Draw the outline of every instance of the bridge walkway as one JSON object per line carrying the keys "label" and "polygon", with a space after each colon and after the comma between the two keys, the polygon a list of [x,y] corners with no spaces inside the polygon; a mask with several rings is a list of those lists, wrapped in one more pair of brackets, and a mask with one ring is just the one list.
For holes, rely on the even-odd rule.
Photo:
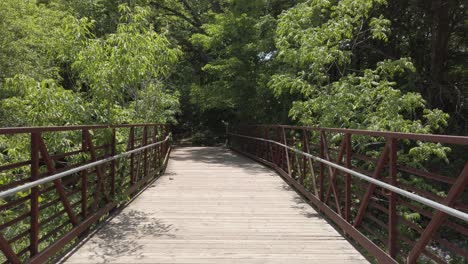
{"label": "bridge walkway", "polygon": [[71,263],[268,263],[367,263],[366,259],[273,171],[247,158],[222,148],[208,147],[184,147],[173,150],[166,173],[143,192],[125,208],[66,257],[62,262]]}

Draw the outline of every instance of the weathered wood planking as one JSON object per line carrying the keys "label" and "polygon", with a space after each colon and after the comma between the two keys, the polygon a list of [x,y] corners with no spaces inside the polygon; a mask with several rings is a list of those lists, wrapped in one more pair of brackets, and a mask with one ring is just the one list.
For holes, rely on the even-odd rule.
{"label": "weathered wood planking", "polygon": [[95,234],[65,260],[68,263],[287,263],[367,263],[364,257],[306,203],[273,171],[248,159],[221,148],[192,147],[188,148],[178,148],[173,151],[166,174],[138,197],[126,208]]}

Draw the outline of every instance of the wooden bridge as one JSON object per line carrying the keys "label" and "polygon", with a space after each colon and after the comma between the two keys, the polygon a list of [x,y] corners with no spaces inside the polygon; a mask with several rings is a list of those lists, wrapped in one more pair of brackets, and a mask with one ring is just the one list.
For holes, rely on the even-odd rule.
{"label": "wooden bridge", "polygon": [[66,260],[66,263],[242,263],[304,263],[319,261],[325,263],[362,263],[366,262],[359,252],[355,249],[273,171],[253,161],[221,148],[176,148],[171,155],[167,172],[103,227]]}
{"label": "wooden bridge", "polygon": [[[241,127],[229,134],[229,147],[171,147],[169,129],[162,124],[141,124],[141,125],[10,128],[0,129],[0,134],[19,147],[30,149],[29,158],[11,156],[8,162],[0,163],[0,263],[41,263],[46,262],[79,263],[396,263],[436,262],[441,263],[462,263],[468,261],[468,164],[466,160],[468,137],[283,126],[259,126]],[[453,154],[440,158],[428,157],[424,160],[410,160],[412,153],[427,147],[437,149],[449,146]],[[452,161],[449,172],[440,165]]]}

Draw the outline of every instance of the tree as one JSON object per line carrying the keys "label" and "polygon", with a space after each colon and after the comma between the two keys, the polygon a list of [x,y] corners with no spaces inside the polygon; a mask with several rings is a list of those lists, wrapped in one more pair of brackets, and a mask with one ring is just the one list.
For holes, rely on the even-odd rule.
{"label": "tree", "polygon": [[327,127],[340,127],[427,133],[439,130],[446,123],[447,115],[437,109],[433,110],[426,108],[425,102],[418,93],[402,93],[397,88],[399,84],[407,82],[414,68],[409,59],[387,60],[378,63],[377,68],[373,69],[368,65],[356,64],[355,52],[360,46],[376,40],[387,41],[391,23],[381,15],[375,13],[376,7],[385,1],[341,1],[336,3],[324,1],[310,1],[296,6],[281,15],[278,23],[276,43],[278,50],[278,59],[285,65],[283,72],[275,75],[270,83],[271,87],[279,94],[285,91],[299,94],[303,97],[294,103],[290,113],[291,117],[303,124]]}
{"label": "tree", "polygon": [[[139,95],[152,96],[165,96],[166,91],[162,89],[161,83],[171,72],[172,65],[176,63],[180,52],[176,47],[172,47],[166,37],[155,32],[148,21],[149,9],[137,6],[133,9],[126,5],[119,6],[122,16],[120,20],[124,21],[118,25],[116,33],[110,34],[104,39],[91,39],[80,53],[73,65],[73,69],[79,72],[86,93],[85,95],[91,103],[95,112],[94,119],[100,123],[116,123],[129,122],[137,116],[143,117],[138,103],[141,99]],[[149,122],[154,120],[142,118]],[[133,108],[127,108],[132,103]],[[175,104],[174,100],[169,100]]]}
{"label": "tree", "polygon": [[88,30],[90,25],[89,20],[85,18],[80,20],[72,16],[67,12],[61,9],[59,5],[52,5],[48,7],[42,4],[38,5],[33,1],[20,1],[6,0],[0,2],[0,55],[0,89],[6,78],[10,78],[17,74],[26,74],[36,80],[51,78],[61,81],[63,79],[60,75],[61,68],[61,64],[67,61],[81,46],[81,42],[86,39],[89,34]]}
{"label": "tree", "polygon": [[220,13],[213,12],[211,20],[202,26],[204,33],[196,33],[190,38],[193,44],[202,48],[208,55],[208,62],[202,69],[205,75],[198,84],[192,86],[192,100],[206,110],[213,109],[227,110],[233,113],[237,120],[258,122],[262,120],[268,120],[269,110],[282,107],[282,102],[278,102],[267,88],[266,81],[276,65],[272,60],[274,49],[273,40],[275,25],[275,19],[270,14],[265,1],[246,1],[236,0],[227,2],[225,9]]}

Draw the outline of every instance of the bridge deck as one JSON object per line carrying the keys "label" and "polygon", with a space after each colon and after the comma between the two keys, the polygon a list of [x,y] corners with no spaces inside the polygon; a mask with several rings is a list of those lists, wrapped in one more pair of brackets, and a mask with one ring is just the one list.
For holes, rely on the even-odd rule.
{"label": "bridge deck", "polygon": [[166,174],[157,181],[107,224],[86,241],[66,259],[66,263],[363,263],[367,262],[358,251],[323,219],[305,202],[273,171],[248,159],[220,148],[178,148],[173,151]]}

